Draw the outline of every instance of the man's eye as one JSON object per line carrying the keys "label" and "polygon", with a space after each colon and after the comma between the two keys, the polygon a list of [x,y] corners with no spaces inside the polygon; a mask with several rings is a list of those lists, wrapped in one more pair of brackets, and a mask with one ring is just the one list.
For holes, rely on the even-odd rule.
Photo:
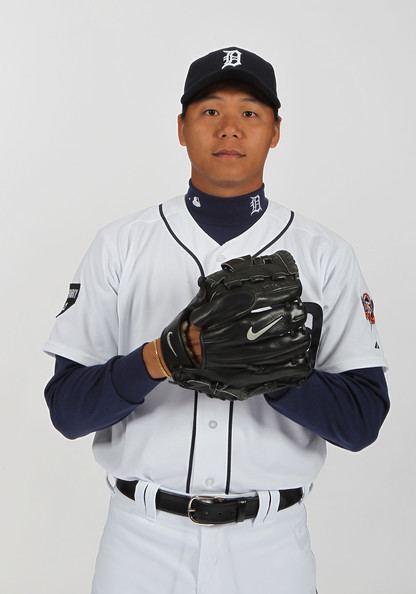
{"label": "man's eye", "polygon": [[245,114],[252,114],[247,117],[251,118],[257,115],[255,112],[246,110],[247,111],[242,112]]}
{"label": "man's eye", "polygon": [[218,113],[217,110],[213,109],[208,109],[204,111],[206,112],[204,113],[208,113],[208,115],[213,115],[213,111],[214,113]]}

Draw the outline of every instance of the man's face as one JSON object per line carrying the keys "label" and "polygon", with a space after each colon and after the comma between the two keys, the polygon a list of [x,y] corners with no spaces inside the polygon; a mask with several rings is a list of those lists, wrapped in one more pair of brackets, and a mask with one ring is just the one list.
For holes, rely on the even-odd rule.
{"label": "man's face", "polygon": [[[262,185],[264,164],[269,150],[277,145],[280,135],[280,121],[275,121],[273,109],[253,96],[248,86],[238,83],[232,85],[223,83],[211,87],[207,96],[188,105],[184,120],[178,115],[178,133],[180,144],[186,147],[192,167],[192,182],[200,189],[209,193],[226,196],[247,193]],[[228,154],[223,151],[235,151],[239,154]]]}

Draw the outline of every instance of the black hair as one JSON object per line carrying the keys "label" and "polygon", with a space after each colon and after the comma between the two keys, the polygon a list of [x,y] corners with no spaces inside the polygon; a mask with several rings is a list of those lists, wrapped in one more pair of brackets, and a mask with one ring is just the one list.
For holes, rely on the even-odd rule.
{"label": "black hair", "polygon": [[[247,83],[245,83],[250,89],[250,93],[257,99],[268,106],[272,107],[274,113],[274,117],[275,121],[279,121],[279,116],[278,111],[263,94],[262,92],[255,87]],[[181,118],[184,119],[188,105],[193,102],[198,101],[202,99],[209,94],[211,88],[215,85],[211,85],[201,90],[192,97],[191,101],[186,104],[182,105],[182,109]],[[229,80],[223,82],[232,84],[230,85],[235,85],[235,81]]]}

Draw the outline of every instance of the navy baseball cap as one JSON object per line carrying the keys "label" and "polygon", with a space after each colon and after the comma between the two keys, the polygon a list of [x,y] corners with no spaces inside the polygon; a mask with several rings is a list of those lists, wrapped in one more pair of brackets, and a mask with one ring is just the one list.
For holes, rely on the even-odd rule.
{"label": "navy baseball cap", "polygon": [[191,102],[194,97],[205,88],[215,83],[228,80],[245,82],[256,88],[268,103],[275,109],[279,109],[281,104],[277,96],[275,72],[272,65],[261,57],[247,50],[233,46],[216,50],[194,61],[189,68],[184,87],[184,93],[181,98],[181,103],[185,105]]}

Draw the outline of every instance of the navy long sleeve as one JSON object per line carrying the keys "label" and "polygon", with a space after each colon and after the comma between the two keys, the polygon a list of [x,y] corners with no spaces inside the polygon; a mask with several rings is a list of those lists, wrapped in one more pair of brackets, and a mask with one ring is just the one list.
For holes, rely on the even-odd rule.
{"label": "navy long sleeve", "polygon": [[134,411],[144,400],[146,395],[163,380],[156,380],[150,377],[145,366],[142,355],[143,345],[127,355],[113,357],[105,364],[86,367],[78,363],[57,355],[54,375],[45,387],[44,393],[53,425],[67,438],[74,439],[113,425]]}
{"label": "navy long sleeve", "polygon": [[341,373],[330,373],[314,370],[309,378],[301,387],[285,390],[265,396],[268,403],[277,411],[303,426],[318,434],[329,442],[351,451],[359,451],[375,441],[390,407],[387,385],[382,367],[349,370]]}
{"label": "navy long sleeve", "polygon": [[[389,409],[388,391],[382,368],[367,368],[333,374],[315,370],[305,384],[299,388],[294,388],[265,396],[272,408],[294,421],[316,433],[328,441],[345,449],[357,451],[367,446],[375,440]],[[113,357],[106,364],[87,367],[57,355],[55,374],[45,388],[45,395],[53,424],[62,434],[71,439],[83,436],[114,424],[134,411],[161,380],[154,380],[148,374],[141,354],[142,346],[126,356]]]}

